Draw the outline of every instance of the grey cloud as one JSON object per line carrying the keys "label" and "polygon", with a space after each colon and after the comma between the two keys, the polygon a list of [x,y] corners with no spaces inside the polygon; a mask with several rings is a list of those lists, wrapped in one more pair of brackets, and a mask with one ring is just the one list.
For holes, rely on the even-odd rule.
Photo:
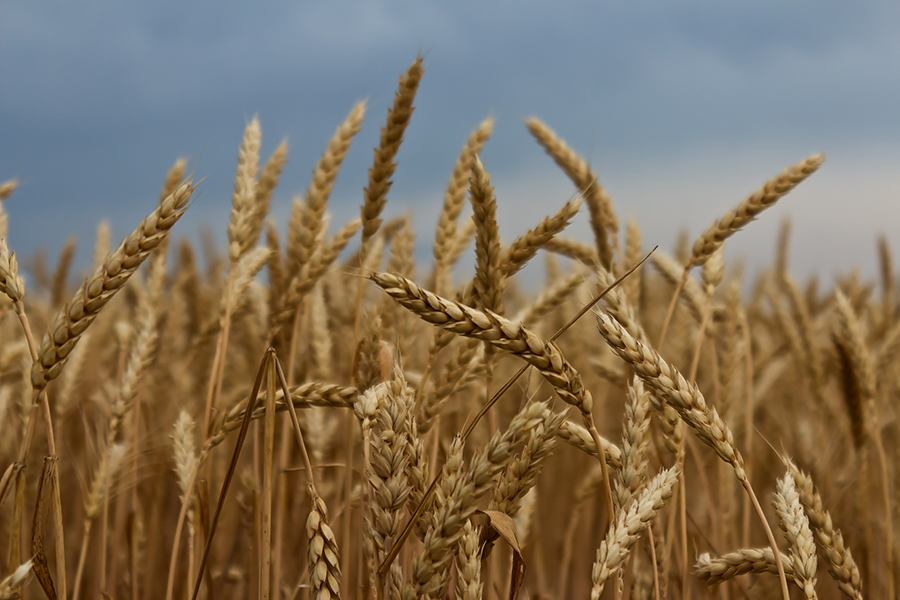
{"label": "grey cloud", "polygon": [[[6,3],[0,7],[0,179],[19,174],[24,184],[7,206],[16,225],[11,242],[26,255],[40,244],[55,252],[69,232],[77,232],[87,246],[97,219],[109,215],[117,226],[128,228],[151,207],[163,173],[177,155],[199,158],[198,173],[209,177],[182,230],[227,219],[232,174],[243,121],[256,113],[262,119],[265,153],[287,134],[293,150],[275,206],[284,216],[291,193],[303,191],[313,165],[332,131],[357,99],[370,98],[368,120],[345,166],[335,192],[336,211],[350,214],[359,200],[373,146],[399,74],[421,49],[428,65],[392,192],[392,211],[437,200],[466,133],[488,114],[498,117],[496,134],[485,150],[485,162],[500,182],[528,181],[515,191],[566,184],[524,129],[520,119],[536,113],[596,164],[606,180],[629,190],[628,178],[645,178],[654,165],[673,165],[686,155],[695,169],[709,158],[753,153],[780,167],[820,149],[839,159],[874,145],[896,148],[900,123],[895,114],[900,96],[896,59],[900,46],[900,9],[889,4],[790,3],[772,2],[570,3],[505,2],[444,4],[404,2],[255,4],[192,2],[46,4]],[[668,168],[666,173],[684,183],[705,175]],[[656,191],[641,202],[652,208],[662,202]],[[740,175],[740,163],[728,176]]]}

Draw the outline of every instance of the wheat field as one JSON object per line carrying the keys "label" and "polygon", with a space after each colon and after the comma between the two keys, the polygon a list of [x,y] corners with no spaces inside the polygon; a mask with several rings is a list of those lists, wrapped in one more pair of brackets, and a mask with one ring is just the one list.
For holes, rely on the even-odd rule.
{"label": "wheat field", "polygon": [[[896,502],[900,495],[898,428],[900,321],[891,249],[878,242],[881,280],[798,281],[787,269],[790,227],[781,229],[775,264],[753,277],[724,262],[723,245],[822,166],[821,153],[799,160],[714,216],[706,232],[667,251],[642,238],[638,222],[620,222],[611,199],[588,163],[536,117],[524,123],[537,142],[573,182],[573,197],[512,242],[500,240],[490,166],[478,158],[494,127],[490,118],[473,128],[453,165],[435,232],[413,231],[409,216],[393,217],[387,198],[424,66],[420,57],[402,74],[373,158],[358,220],[329,224],[328,198],[352,142],[367,116],[365,102],[354,105],[325,148],[304,193],[295,197],[286,227],[267,217],[289,150],[283,141],[267,160],[260,156],[261,128],[255,117],[246,127],[238,153],[226,252],[202,268],[196,247],[169,236],[199,185],[182,158],[166,173],[156,208],[116,247],[105,224],[97,228],[92,275],[81,281],[71,273],[75,246],[68,243],[53,268],[32,261],[26,288],[14,250],[0,242],[0,598],[149,599],[229,598],[548,599],[587,598],[895,598]],[[518,272],[535,261],[545,273],[536,293],[526,293]],[[594,237],[588,241],[566,236],[569,223],[587,218]],[[431,260],[416,260],[416,238],[433,249]],[[475,272],[457,263],[474,244]],[[0,201],[15,195],[15,180],[0,186]],[[0,238],[14,226],[0,209]]]}

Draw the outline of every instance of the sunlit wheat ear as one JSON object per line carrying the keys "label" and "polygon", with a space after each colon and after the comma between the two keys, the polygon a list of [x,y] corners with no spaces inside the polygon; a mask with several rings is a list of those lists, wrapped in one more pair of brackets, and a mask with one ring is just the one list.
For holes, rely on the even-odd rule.
{"label": "sunlit wheat ear", "polygon": [[781,527],[790,546],[790,550],[794,571],[794,580],[809,600],[817,597],[815,589],[817,563],[815,545],[807,516],[804,513],[792,474],[788,471],[777,483],[774,503]]}
{"label": "sunlit wheat ear", "polygon": [[635,376],[628,390],[622,436],[622,467],[616,474],[615,498],[619,510],[624,510],[628,508],[632,499],[638,492],[646,479],[647,460],[645,455],[648,443],[650,397],[639,378]]}
{"label": "sunlit wheat ear", "polygon": [[553,414],[549,410],[544,422],[533,428],[522,451],[510,460],[508,466],[501,474],[495,490],[492,505],[502,512],[513,517],[517,515],[526,494],[533,489],[545,461],[553,452],[556,442],[556,436],[566,418],[564,413]]}
{"label": "sunlit wheat ear", "polygon": [[663,471],[654,477],[637,497],[629,509],[620,511],[614,523],[612,523],[606,537],[597,551],[597,558],[593,565],[591,599],[598,600],[605,586],[606,581],[622,567],[631,549],[672,495],[672,489],[678,478],[678,473],[674,467]]}
{"label": "sunlit wheat ear", "polygon": [[695,241],[687,268],[702,265],[719,248],[723,245],[726,239],[744,227],[766,209],[773,205],[818,169],[824,162],[825,158],[824,154],[814,154],[806,159],[785,169],[782,173],[772,178],[735,208],[727,213],[709,228]]}
{"label": "sunlit wheat ear", "polygon": [[[697,578],[709,585],[720,583],[748,573],[767,573],[777,575],[778,573],[772,549],[765,546],[765,548],[752,548],[742,549],[719,556],[714,557],[708,553],[704,553],[699,556],[694,567],[694,572]],[[789,555],[782,553],[781,559],[785,572],[789,579],[794,580],[794,564],[792,559]]]}
{"label": "sunlit wheat ear", "polygon": [[600,264],[607,268],[611,268],[613,251],[619,226],[618,221],[613,209],[611,200],[586,161],[573,150],[548,127],[537,118],[528,118],[525,123],[531,133],[562,170],[566,173],[586,199],[590,214],[590,222],[595,237]]}
{"label": "sunlit wheat ear", "polygon": [[856,600],[862,600],[862,584],[859,569],[849,549],[845,546],[843,536],[840,530],[834,527],[830,513],[824,509],[822,500],[809,475],[803,472],[792,461],[785,461],[789,470],[795,481],[798,494],[812,528],[819,551],[826,562],[829,572],[847,597]]}
{"label": "sunlit wheat ear", "polygon": [[652,393],[656,394],[675,410],[688,426],[692,428],[701,440],[712,448],[720,458],[731,466],[740,482],[747,479],[742,456],[735,447],[732,431],[721,418],[715,408],[709,406],[694,382],[687,381],[676,369],[672,367],[654,350],[628,333],[615,319],[601,311],[597,311],[598,329],[612,350],[630,365]]}
{"label": "sunlit wheat ear", "polygon": [[156,210],[143,220],[140,226],[112,253],[62,309],[50,326],[41,344],[38,361],[33,364],[31,379],[34,390],[40,391],[61,372],[71,352],[85,331],[106,304],[122,287],[153,250],[165,239],[171,228],[184,213],[187,208],[194,187],[189,180],[163,201]]}
{"label": "sunlit wheat ear", "polygon": [[179,157],[168,170],[162,186],[159,198],[159,203],[162,204],[168,196],[175,192],[182,182],[185,176],[188,162],[186,158]]}
{"label": "sunlit wheat ear", "polygon": [[188,485],[197,461],[197,454],[193,436],[194,422],[187,411],[182,410],[175,424],[172,436],[175,467],[179,486],[183,495],[189,493]]}
{"label": "sunlit wheat ear", "polygon": [[370,466],[367,476],[373,493],[374,501],[370,506],[371,513],[368,517],[367,532],[375,546],[377,562],[384,559],[385,554],[394,537],[398,534],[402,526],[403,509],[408,499],[411,489],[407,472],[407,467],[411,452],[409,444],[415,432],[410,428],[414,421],[411,414],[414,407],[415,390],[407,386],[398,371],[395,378],[370,390],[381,396],[375,423],[370,436]]}
{"label": "sunlit wheat ear", "polygon": [[547,403],[535,403],[528,405],[514,417],[506,431],[497,432],[484,448],[472,458],[467,469],[462,466],[462,441],[460,437],[455,438],[442,474],[429,527],[423,541],[424,550],[413,559],[413,576],[419,593],[439,597],[446,592],[453,549],[461,537],[463,524],[474,514],[476,499],[489,491],[496,476],[508,463],[512,449],[548,418]]}

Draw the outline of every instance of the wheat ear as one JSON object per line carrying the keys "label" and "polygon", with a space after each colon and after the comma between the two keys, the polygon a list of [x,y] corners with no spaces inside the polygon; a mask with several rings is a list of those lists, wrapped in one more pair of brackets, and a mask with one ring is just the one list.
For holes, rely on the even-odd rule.
{"label": "wheat ear", "polygon": [[807,516],[804,513],[794,479],[789,470],[777,483],[774,505],[779,518],[779,522],[790,546],[790,552],[794,569],[793,579],[803,591],[807,599],[812,600],[818,597],[815,590],[817,565],[815,545]]}
{"label": "wheat ear", "polygon": [[590,214],[590,223],[595,236],[600,264],[607,268],[612,268],[612,252],[615,245],[615,237],[619,229],[618,222],[613,210],[611,200],[586,161],[573,150],[548,127],[537,118],[530,118],[525,121],[528,129],[562,170],[566,173],[586,199]]}
{"label": "wheat ear", "polygon": [[[634,338],[614,319],[598,310],[598,329],[612,350],[630,365],[651,391],[675,410],[686,424],[691,427],[702,441],[711,447],[722,460],[730,465],[749,496],[764,528],[773,552],[777,552],[777,544],[745,471],[743,458],[735,446],[732,432],[713,406],[709,406],[695,384],[687,381],[678,371],[666,363],[658,353],[644,343]],[[785,576],[778,555],[776,555],[784,600],[790,597]]]}
{"label": "wheat ear", "polygon": [[21,597],[21,590],[29,575],[34,563],[30,560],[21,565],[11,574],[0,580],[0,600],[13,600]]}
{"label": "wheat ear", "polygon": [[597,558],[593,565],[591,599],[598,600],[604,588],[606,581],[622,567],[630,550],[663,507],[672,494],[674,485],[678,478],[678,471],[674,467],[658,473],[640,493],[628,510],[622,510],[610,527],[605,540],[601,544],[597,552]]}
{"label": "wheat ear", "polygon": [[339,553],[336,539],[332,530],[328,523],[328,512],[324,500],[314,492],[310,491],[313,504],[306,522],[306,531],[308,544],[307,551],[312,597],[316,600],[340,599],[340,583],[341,577]]}
{"label": "wheat ear", "polygon": [[366,109],[366,101],[359,101],[351,110],[343,122],[339,125],[329,141],[313,172],[311,181],[303,200],[295,199],[289,222],[287,242],[287,267],[289,275],[296,275],[305,266],[316,251],[319,238],[324,227],[324,218],[328,201],[339,171],[348,152],[352,141],[361,128]]}
{"label": "wheat ear", "polygon": [[[715,557],[706,552],[699,556],[695,565],[695,574],[697,578],[709,585],[720,583],[748,573],[762,573],[779,574],[772,549],[767,547],[741,549]],[[793,580],[794,574],[794,564],[792,558],[788,555],[781,553],[781,561],[787,576]]]}
{"label": "wheat ear", "polygon": [[184,183],[138,226],[106,260],[83,285],[56,317],[42,341],[38,359],[32,368],[31,381],[36,393],[44,389],[49,382],[59,376],[71,352],[85,331],[106,304],[123,286],[140,265],[165,238],[186,209],[194,186],[189,181]]}
{"label": "wheat ear", "polygon": [[457,230],[457,222],[464,206],[466,192],[469,186],[473,158],[479,154],[493,131],[494,119],[488,118],[483,121],[470,135],[458,157],[445,192],[442,209],[439,218],[433,248],[433,253],[435,260],[435,278],[438,283],[438,290],[441,277],[448,267],[455,241]]}
{"label": "wheat ear", "polygon": [[723,245],[726,239],[744,227],[766,209],[770,207],[816,171],[824,162],[825,158],[824,154],[815,154],[802,161],[789,167],[766,183],[732,210],[728,212],[702,234],[694,243],[691,256],[685,270],[701,265],[719,248]]}
{"label": "wheat ear", "polygon": [[258,119],[254,116],[246,126],[240,147],[232,197],[232,208],[228,230],[228,253],[230,261],[235,262],[257,242],[252,238],[253,225],[258,219],[256,198],[256,179],[258,171],[259,152],[261,143],[261,132]]}
{"label": "wheat ear", "polygon": [[5,238],[8,234],[8,215],[3,205],[3,201],[10,197],[19,184],[16,178],[0,183],[0,238]]}
{"label": "wheat ear", "polygon": [[518,238],[507,248],[501,260],[502,270],[506,278],[512,277],[526,265],[528,261],[536,255],[537,251],[567,227],[579,210],[581,205],[581,198],[576,198],[567,202],[555,215],[545,218],[535,227]]}
{"label": "wheat ear", "polygon": [[480,528],[475,528],[470,520],[465,522],[457,550],[456,564],[458,579],[456,589],[456,600],[482,600],[483,584],[481,580],[481,557]]}
{"label": "wheat ear", "polygon": [[586,416],[590,416],[592,407],[592,396],[584,386],[580,376],[563,355],[556,344],[544,340],[526,328],[489,311],[480,311],[459,303],[442,298],[397,275],[382,273],[373,273],[368,277],[399,303],[425,321],[457,334],[482,340],[501,350],[520,357],[535,367],[555,388],[563,400],[576,407]]}
{"label": "wheat ear", "polygon": [[841,531],[834,527],[830,513],[823,508],[822,500],[809,475],[800,470],[793,462],[788,460],[786,464],[795,481],[799,497],[814,532],[815,540],[820,552],[827,563],[829,572],[845,595],[854,600],[862,600],[862,584],[859,570],[850,550],[845,545]]}
{"label": "wheat ear", "polygon": [[369,170],[369,182],[364,191],[364,202],[361,208],[361,216],[363,224],[362,240],[364,245],[374,236],[381,224],[380,214],[386,204],[388,192],[392,184],[391,178],[396,168],[394,159],[402,141],[404,133],[414,109],[413,102],[424,71],[423,60],[420,55],[400,78],[398,89],[395,95],[393,105],[388,112],[387,121],[381,132],[379,147],[375,149],[373,165]]}

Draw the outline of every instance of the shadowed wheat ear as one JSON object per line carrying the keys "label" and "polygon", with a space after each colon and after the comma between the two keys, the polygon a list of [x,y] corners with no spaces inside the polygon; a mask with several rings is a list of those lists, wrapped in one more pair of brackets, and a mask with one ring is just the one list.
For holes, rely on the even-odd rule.
{"label": "shadowed wheat ear", "polygon": [[75,345],[106,304],[122,287],[154,249],[165,239],[171,228],[185,212],[195,186],[188,180],[161,203],[120,245],[82,286],[58,314],[42,341],[38,359],[32,367],[31,382],[36,394],[45,388],[50,381],[58,377]]}

